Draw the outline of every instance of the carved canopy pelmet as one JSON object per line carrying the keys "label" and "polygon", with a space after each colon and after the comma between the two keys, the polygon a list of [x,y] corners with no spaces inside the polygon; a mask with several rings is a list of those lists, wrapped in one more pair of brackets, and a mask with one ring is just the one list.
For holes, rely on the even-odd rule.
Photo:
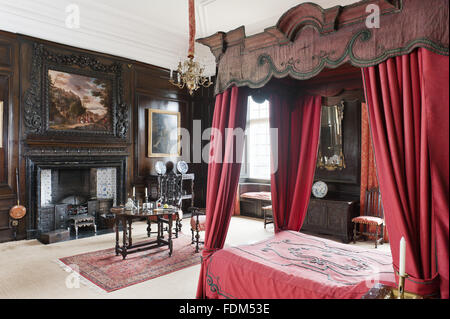
{"label": "carved canopy pelmet", "polygon": [[[406,54],[419,47],[423,47],[442,55],[449,55],[449,0],[372,0],[359,2],[345,7],[337,6],[326,10],[315,4],[303,3],[287,11],[280,19],[276,26],[268,28],[262,33],[246,37],[244,26],[227,33],[222,32],[196,41],[209,47],[216,58],[218,69],[215,92],[220,93],[232,86],[247,86],[253,88],[261,88],[273,78],[283,78],[289,76],[295,79],[302,80],[313,78],[325,68],[336,68],[346,63],[359,67],[373,66],[391,57]],[[368,16],[373,13],[369,5],[376,5],[380,12],[380,28],[369,28],[366,23]]]}

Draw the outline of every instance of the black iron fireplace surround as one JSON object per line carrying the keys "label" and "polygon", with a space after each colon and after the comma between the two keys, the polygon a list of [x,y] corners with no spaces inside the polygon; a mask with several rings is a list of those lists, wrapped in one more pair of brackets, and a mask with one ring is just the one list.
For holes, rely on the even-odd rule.
{"label": "black iron fireplace surround", "polygon": [[[127,156],[82,156],[78,157],[74,156],[47,156],[43,157],[37,156],[26,157],[26,181],[29,207],[27,217],[27,239],[36,239],[41,235],[43,227],[40,223],[41,219],[39,215],[40,210],[41,186],[41,171],[46,169],[59,170],[63,172],[76,169],[82,174],[83,171],[94,168],[116,168],[116,185],[117,203],[125,203],[125,195]],[[79,185],[81,193],[87,194],[89,187],[88,185]],[[65,195],[62,193],[57,194],[57,198]]]}

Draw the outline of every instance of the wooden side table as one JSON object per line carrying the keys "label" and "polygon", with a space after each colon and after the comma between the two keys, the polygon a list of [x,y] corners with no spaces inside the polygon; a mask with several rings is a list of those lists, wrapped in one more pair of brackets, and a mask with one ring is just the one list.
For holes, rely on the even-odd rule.
{"label": "wooden side table", "polygon": [[[168,246],[169,250],[169,258],[173,252],[172,231],[173,222],[176,220],[176,210],[165,210],[157,212],[153,211],[145,212],[133,213],[133,211],[127,211],[122,208],[116,208],[112,207],[110,211],[116,215],[116,223],[115,227],[116,235],[116,243],[115,248],[116,256],[121,254],[124,260],[128,254],[129,254],[157,248],[165,246]],[[156,240],[140,242],[133,245],[132,236],[132,223],[136,220],[141,220],[145,218],[149,222],[155,222],[158,226],[158,234]],[[164,240],[164,224],[168,224],[168,238]],[[119,225],[122,224],[122,245],[120,245],[120,238]]]}

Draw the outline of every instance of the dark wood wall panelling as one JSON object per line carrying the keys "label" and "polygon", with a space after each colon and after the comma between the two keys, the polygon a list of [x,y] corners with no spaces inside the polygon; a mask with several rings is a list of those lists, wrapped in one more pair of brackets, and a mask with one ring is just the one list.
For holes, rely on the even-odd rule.
{"label": "dark wood wall panelling", "polygon": [[[132,185],[136,185],[138,196],[143,194],[147,176],[153,173],[153,167],[156,160],[166,161],[171,160],[176,163],[177,158],[147,158],[147,109],[173,109],[181,112],[181,126],[191,130],[193,119],[202,120],[203,129],[211,125],[214,102],[213,87],[198,90],[193,98],[184,90],[179,90],[168,82],[169,70],[143,63],[101,53],[80,49],[26,36],[0,31],[0,99],[3,99],[5,112],[3,133],[4,147],[0,149],[0,242],[12,240],[13,233],[10,227],[9,210],[16,202],[15,169],[20,168],[21,203],[27,206],[26,179],[26,156],[54,152],[72,154],[77,154],[80,149],[104,154],[110,152],[116,155],[127,155],[126,193],[130,191]],[[99,137],[91,138],[49,136],[32,134],[26,134],[23,121],[24,97],[30,86],[30,74],[32,66],[33,43],[40,43],[56,52],[64,54],[90,55],[102,62],[118,62],[123,64],[123,101],[128,107],[129,128],[127,139],[122,139]],[[206,187],[207,165],[203,163],[189,164],[189,172],[196,174],[195,189],[197,206],[203,206],[206,196]],[[26,217],[19,222],[18,239],[26,238],[27,220]]]}
{"label": "dark wood wall panelling", "polygon": [[[190,158],[186,160],[189,166],[189,173],[195,173],[195,179],[194,189],[195,195],[195,205],[202,207],[205,205],[206,197],[206,187],[207,165],[203,163],[193,163],[193,137],[192,129],[194,120],[201,120],[202,127],[202,131],[210,126],[212,122],[212,115],[214,104],[214,97],[212,88],[205,89],[201,87],[192,98],[185,90],[180,90],[173,86],[168,82],[169,78],[169,71],[137,65],[134,68],[134,79],[135,87],[134,98],[136,109],[134,116],[134,121],[135,125],[134,132],[134,157],[133,168],[136,185],[137,198],[141,198],[144,193],[144,187],[149,185],[149,181],[148,176],[156,174],[154,168],[156,161],[171,161],[175,164],[181,158],[175,157],[147,157],[148,145],[148,115],[149,109],[165,110],[177,112],[181,113],[181,127],[187,129],[190,133],[191,137],[190,146]],[[206,145],[207,141],[203,141],[202,146]]]}
{"label": "dark wood wall panelling", "polygon": [[3,129],[0,133],[3,137],[3,147],[0,148],[0,242],[8,240],[12,237],[13,233],[10,227],[9,210],[16,203],[15,178],[15,169],[18,164],[19,149],[18,144],[19,110],[17,106],[19,105],[19,70],[18,58],[19,54],[19,46],[13,35],[0,33],[0,100],[4,101]]}

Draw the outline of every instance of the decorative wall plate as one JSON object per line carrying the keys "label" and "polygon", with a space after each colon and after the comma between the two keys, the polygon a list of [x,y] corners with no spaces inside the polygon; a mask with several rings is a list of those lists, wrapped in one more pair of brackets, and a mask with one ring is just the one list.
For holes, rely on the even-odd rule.
{"label": "decorative wall plate", "polygon": [[157,161],[155,164],[155,170],[158,174],[162,175],[166,173],[166,167],[162,161]]}
{"label": "decorative wall plate", "polygon": [[326,183],[322,181],[318,181],[313,185],[312,190],[312,194],[317,198],[324,198],[326,195],[328,191],[328,187]]}
{"label": "decorative wall plate", "polygon": [[184,161],[181,161],[177,162],[177,170],[182,174],[186,174],[188,170],[188,164]]}

